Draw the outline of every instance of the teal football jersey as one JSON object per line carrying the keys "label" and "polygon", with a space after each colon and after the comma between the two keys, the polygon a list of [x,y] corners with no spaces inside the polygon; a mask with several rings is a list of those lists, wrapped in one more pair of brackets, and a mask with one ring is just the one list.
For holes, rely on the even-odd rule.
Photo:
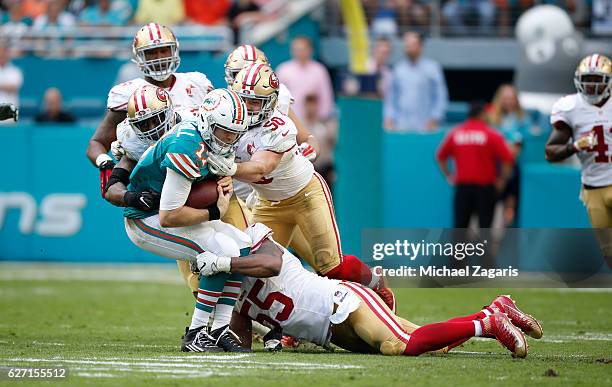
{"label": "teal football jersey", "polygon": [[[131,174],[128,191],[140,191],[149,190],[161,192],[166,175],[166,168],[170,168],[194,182],[205,179],[210,174],[206,163],[207,149],[197,128],[197,121],[186,121],[178,124],[153,146],[145,152]],[[159,210],[144,211],[131,207],[125,207],[124,216],[130,218],[145,218],[157,214]]]}

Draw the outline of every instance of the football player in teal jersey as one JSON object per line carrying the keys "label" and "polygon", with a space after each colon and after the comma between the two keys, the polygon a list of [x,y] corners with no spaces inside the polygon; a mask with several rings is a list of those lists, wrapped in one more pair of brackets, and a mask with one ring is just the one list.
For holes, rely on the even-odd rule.
{"label": "football player in teal jersey", "polygon": [[[129,206],[124,210],[126,232],[133,243],[144,250],[172,259],[188,259],[195,261],[199,255],[206,251],[225,256],[242,256],[247,254],[251,241],[235,227],[219,220],[227,211],[233,191],[230,178],[220,180],[218,186],[219,199],[216,204],[206,209],[196,209],[185,205],[193,183],[208,179],[216,178],[209,169],[207,158],[209,153],[223,155],[231,154],[237,141],[247,130],[247,112],[245,104],[235,92],[227,89],[216,89],[207,94],[201,106],[198,120],[179,123],[163,136],[156,144],[145,152],[131,174],[129,180],[128,192],[157,192],[161,194],[159,210],[142,206]],[[182,351],[208,352],[229,351],[247,351],[236,342],[235,337],[228,327],[241,284],[241,277],[233,273],[201,279],[191,325],[183,338]],[[214,309],[214,318],[210,332],[205,328]]]}

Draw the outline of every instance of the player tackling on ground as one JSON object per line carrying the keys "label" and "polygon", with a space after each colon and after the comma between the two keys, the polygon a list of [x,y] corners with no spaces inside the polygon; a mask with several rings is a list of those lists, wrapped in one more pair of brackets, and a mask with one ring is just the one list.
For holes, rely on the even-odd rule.
{"label": "player tackling on ground", "polygon": [[495,338],[517,357],[525,357],[527,353],[527,342],[521,330],[535,338],[542,338],[542,329],[537,320],[519,310],[513,300],[506,296],[497,297],[491,304],[475,314],[419,327],[395,315],[371,289],[354,282],[334,280],[319,276],[304,269],[297,258],[272,239],[272,230],[261,223],[257,223],[246,229],[252,244],[249,256],[237,258],[221,257],[208,251],[198,256],[197,262],[202,275],[215,275],[220,272],[245,274],[245,278],[236,308],[237,313],[232,318],[232,326],[248,343],[250,335],[240,317],[254,320],[293,336],[327,347],[330,342],[350,351],[391,355],[406,355],[415,356],[427,352],[453,347],[475,336]]}
{"label": "player tackling on ground", "polygon": [[577,93],[563,97],[554,104],[551,115],[552,132],[546,146],[546,159],[552,162],[560,161],[576,154],[582,164],[582,198],[586,206],[592,227],[596,229],[601,249],[610,265],[612,256],[612,160],[609,147],[612,142],[612,104],[610,100],[612,81],[612,62],[608,57],[598,54],[594,54],[582,59],[575,72],[574,81]]}

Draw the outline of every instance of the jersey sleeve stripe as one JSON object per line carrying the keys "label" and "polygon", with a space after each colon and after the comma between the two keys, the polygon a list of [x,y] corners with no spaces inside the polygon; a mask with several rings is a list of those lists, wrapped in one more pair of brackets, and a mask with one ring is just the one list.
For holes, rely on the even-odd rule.
{"label": "jersey sleeve stripe", "polygon": [[184,154],[178,154],[178,155],[183,162],[185,162],[186,165],[193,170],[194,173],[199,173],[199,169],[198,168],[192,160]]}
{"label": "jersey sleeve stripe", "polygon": [[168,157],[175,167],[179,169],[186,177],[193,179],[194,179],[200,176],[196,175],[192,172],[173,154],[168,154]]}

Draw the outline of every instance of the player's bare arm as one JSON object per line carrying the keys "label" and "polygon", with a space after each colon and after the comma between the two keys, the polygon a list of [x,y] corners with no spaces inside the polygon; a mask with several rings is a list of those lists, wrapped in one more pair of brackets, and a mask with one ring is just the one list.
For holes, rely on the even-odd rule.
{"label": "player's bare arm", "polygon": [[282,153],[277,153],[269,151],[259,151],[253,155],[250,161],[237,164],[237,169],[234,177],[247,182],[257,182],[263,179],[268,174],[277,168],[283,155]]}
{"label": "player's bare arm", "polygon": [[575,149],[570,141],[572,137],[572,130],[566,122],[558,121],[553,124],[553,129],[547,142],[545,149],[546,160],[550,162],[556,162],[564,160],[576,153]]}
{"label": "player's bare arm", "polygon": [[[301,144],[306,144],[313,148],[310,150],[303,149],[303,153],[308,152],[313,155],[312,160],[313,162],[320,154],[320,145],[318,140],[310,131],[299,118],[294,112],[292,108],[289,108],[288,115],[295,125],[297,129],[297,134],[296,139],[298,144],[303,145]],[[305,154],[303,155],[306,157],[309,155]]]}
{"label": "player's bare arm", "polygon": [[107,153],[110,148],[112,142],[116,140],[116,128],[119,123],[125,119],[126,113],[122,111],[107,110],[107,112],[102,121],[91,138],[87,150],[87,156],[92,163],[97,167],[100,167],[100,161],[98,157]]}
{"label": "player's bare arm", "polygon": [[[198,209],[183,205],[177,208],[169,210],[160,209],[159,214],[161,226],[170,228],[173,227],[184,227],[196,225],[210,220],[210,211],[206,209]],[[230,191],[226,193],[222,187],[218,185],[217,188],[219,196],[217,204],[221,217],[225,214],[229,206],[229,202],[232,194]],[[166,189],[166,184],[164,184],[164,188],[162,190],[162,203],[164,198],[164,189]]]}
{"label": "player's bare arm", "polygon": [[109,180],[105,194],[105,199],[114,205],[124,207],[127,205],[124,199],[125,195],[127,192],[127,186],[129,183],[129,175],[137,163],[127,157],[123,157],[115,167]]}
{"label": "player's bare arm", "polygon": [[257,278],[263,278],[272,277],[278,275],[282,267],[282,256],[283,252],[275,243],[270,240],[265,240],[256,252],[245,257],[231,257],[231,272]]}

